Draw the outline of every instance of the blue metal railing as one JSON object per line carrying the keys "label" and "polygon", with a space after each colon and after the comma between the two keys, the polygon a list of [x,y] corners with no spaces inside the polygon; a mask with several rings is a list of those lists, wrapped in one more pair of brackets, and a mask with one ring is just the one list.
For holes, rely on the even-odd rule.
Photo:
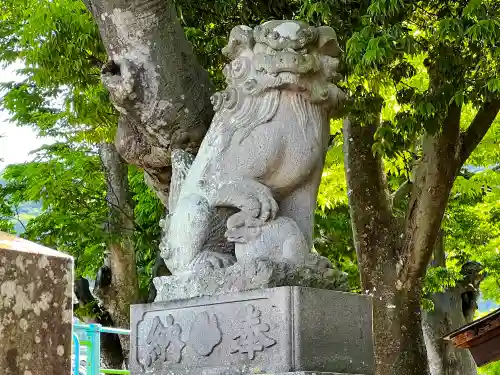
{"label": "blue metal railing", "polygon": [[73,373],[74,375],[78,375],[79,374],[80,356],[80,341],[76,333],[74,331],[72,335],[73,336],[73,340],[74,346],[73,344],[74,350],[74,357],[75,355]]}
{"label": "blue metal railing", "polygon": [[[73,324],[73,345],[75,358],[74,363],[73,375],[79,375],[80,361],[80,351],[82,346],[87,348],[86,375],[112,374],[121,375],[127,375],[131,373],[127,370],[111,369],[105,369],[100,367],[100,333],[108,333],[126,335],[130,335],[130,331],[131,330],[107,327],[103,327],[98,324],[91,324],[87,325],[83,324]],[[84,335],[85,339],[81,340],[77,333]]]}

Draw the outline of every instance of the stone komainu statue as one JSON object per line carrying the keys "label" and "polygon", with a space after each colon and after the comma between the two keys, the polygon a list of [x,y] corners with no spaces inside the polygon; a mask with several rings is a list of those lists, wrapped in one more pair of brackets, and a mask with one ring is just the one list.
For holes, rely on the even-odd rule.
{"label": "stone komainu statue", "polygon": [[215,94],[212,99],[215,113],[211,126],[194,161],[177,149],[173,154],[174,176],[170,199],[170,213],[161,247],[166,264],[174,275],[194,274],[201,270],[227,268],[234,264],[264,259],[296,266],[310,265],[317,268],[331,268],[327,260],[311,253],[313,221],[318,189],[329,139],[329,120],[345,96],[335,84],[340,78],[337,72],[340,51],[335,33],[330,27],[312,27],[300,21],[270,21],[254,28],[243,26],[234,27],[223,53],[232,60],[223,70],[228,85],[226,90]]}

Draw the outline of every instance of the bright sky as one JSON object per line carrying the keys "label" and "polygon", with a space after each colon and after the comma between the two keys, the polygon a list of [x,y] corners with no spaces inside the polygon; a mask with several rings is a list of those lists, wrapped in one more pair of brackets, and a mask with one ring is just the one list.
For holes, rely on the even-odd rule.
{"label": "bright sky", "polygon": [[[16,124],[9,122],[9,114],[4,111],[0,111],[0,135],[3,135],[0,139],[0,160],[0,171],[9,164],[20,163],[30,160],[29,152],[38,148],[49,141],[48,139],[38,138],[35,132],[30,127],[17,127]],[[15,74],[15,70],[21,68],[22,64],[14,64],[4,69],[0,68],[0,82],[5,82],[21,80],[23,78]]]}

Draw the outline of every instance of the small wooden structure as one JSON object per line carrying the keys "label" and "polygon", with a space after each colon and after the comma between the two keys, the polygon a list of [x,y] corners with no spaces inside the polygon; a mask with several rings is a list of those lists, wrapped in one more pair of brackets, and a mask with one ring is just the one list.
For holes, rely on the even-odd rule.
{"label": "small wooden structure", "polygon": [[455,347],[469,349],[477,365],[482,366],[492,362],[500,360],[500,309],[499,309],[447,335],[444,339],[452,341]]}

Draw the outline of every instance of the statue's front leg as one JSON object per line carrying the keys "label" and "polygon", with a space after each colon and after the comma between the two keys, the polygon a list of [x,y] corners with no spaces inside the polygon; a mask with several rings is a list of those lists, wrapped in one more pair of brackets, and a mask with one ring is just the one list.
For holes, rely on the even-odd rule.
{"label": "statue's front leg", "polygon": [[208,202],[203,196],[195,194],[191,194],[180,198],[177,203],[176,208],[169,219],[169,226],[167,236],[161,247],[161,253],[169,270],[174,274],[190,271],[191,264],[201,250],[209,230],[210,218],[210,210]]}
{"label": "statue's front leg", "polygon": [[297,224],[304,237],[306,245],[299,247],[288,247],[285,252],[287,257],[294,263],[298,263],[305,262],[323,269],[332,267],[328,259],[315,254],[311,253],[313,246],[313,233],[314,215],[316,207],[317,197],[317,193],[321,177],[321,170],[319,167],[306,182],[292,192],[280,202],[280,207],[279,216],[284,216],[293,219]]}
{"label": "statue's front leg", "polygon": [[188,273],[200,268],[224,268],[234,263],[236,259],[230,254],[225,254],[208,251],[202,251],[211,230],[211,221],[213,213],[207,199],[200,195],[196,194],[191,194],[180,198],[177,203],[175,211],[169,219],[169,223],[168,234],[161,246],[162,250],[162,255],[169,270],[174,274]]}
{"label": "statue's front leg", "polygon": [[257,218],[263,221],[274,219],[278,210],[278,205],[273,196],[271,189],[259,182],[251,178],[240,178],[224,183],[211,198],[213,206],[226,207],[232,207],[237,208],[254,218]]}

